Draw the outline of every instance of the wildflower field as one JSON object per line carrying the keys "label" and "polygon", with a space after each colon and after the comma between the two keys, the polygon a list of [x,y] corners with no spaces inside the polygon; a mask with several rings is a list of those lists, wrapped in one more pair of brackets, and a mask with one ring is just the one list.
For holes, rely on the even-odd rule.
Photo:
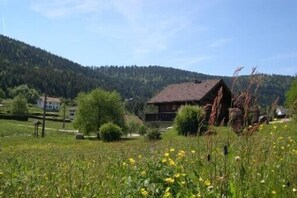
{"label": "wildflower field", "polygon": [[95,140],[75,140],[73,134],[48,133],[45,138],[34,138],[27,133],[18,135],[0,137],[0,197],[223,197],[297,197],[297,123],[284,123],[272,124],[260,126],[259,131],[249,136],[237,136],[227,127],[216,128],[217,135],[212,136],[190,137],[177,136],[174,130],[168,131],[163,134],[163,139],[159,141],[147,141],[142,137],[111,143],[105,143]]}

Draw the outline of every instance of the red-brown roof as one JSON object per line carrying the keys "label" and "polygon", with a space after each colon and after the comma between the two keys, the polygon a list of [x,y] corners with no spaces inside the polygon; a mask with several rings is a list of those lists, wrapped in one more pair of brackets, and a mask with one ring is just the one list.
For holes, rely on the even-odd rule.
{"label": "red-brown roof", "polygon": [[155,96],[146,103],[150,104],[157,103],[178,102],[183,102],[198,101],[200,100],[212,90],[221,80],[216,79],[218,80],[207,80],[199,82],[190,82],[177,84],[173,84],[168,86]]}
{"label": "red-brown roof", "polygon": [[[57,103],[61,103],[61,100],[58,98],[51,97],[47,97],[47,102]],[[41,96],[40,99],[41,101],[45,101],[45,97],[43,96]]]}

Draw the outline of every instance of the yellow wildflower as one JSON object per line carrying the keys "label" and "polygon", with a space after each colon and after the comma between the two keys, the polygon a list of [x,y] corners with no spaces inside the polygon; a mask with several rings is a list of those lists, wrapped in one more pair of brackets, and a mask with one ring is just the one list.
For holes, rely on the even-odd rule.
{"label": "yellow wildflower", "polygon": [[195,150],[191,150],[191,153],[194,154],[195,152]]}
{"label": "yellow wildflower", "polygon": [[171,147],[170,152],[174,152],[175,150],[176,149],[172,148]]}
{"label": "yellow wildflower", "polygon": [[173,178],[169,177],[170,178],[167,178],[164,180],[165,182],[170,184],[174,183],[175,180]]}
{"label": "yellow wildflower", "polygon": [[295,192],[297,191],[296,187],[295,189],[294,187],[292,191]]}
{"label": "yellow wildflower", "polygon": [[167,198],[171,196],[171,193],[168,191],[164,193],[163,198]]}
{"label": "yellow wildflower", "polygon": [[141,195],[145,197],[149,196],[148,195],[148,193],[145,188],[141,188],[140,191]]}
{"label": "yellow wildflower", "polygon": [[160,161],[163,163],[164,163],[168,160],[165,158],[164,158]]}
{"label": "yellow wildflower", "polygon": [[142,171],[141,174],[141,176],[145,176],[146,175],[146,171]]}
{"label": "yellow wildflower", "polygon": [[185,155],[185,151],[181,150],[180,150],[177,155],[179,156],[177,157],[184,157]]}
{"label": "yellow wildflower", "polygon": [[204,181],[204,183],[206,186],[210,186],[211,184],[209,180],[208,179]]}
{"label": "yellow wildflower", "polygon": [[135,164],[136,161],[132,158],[129,158],[129,161],[131,165]]}
{"label": "yellow wildflower", "polygon": [[175,173],[177,174],[174,174],[175,179],[176,178],[180,177],[180,173]]}
{"label": "yellow wildflower", "polygon": [[176,165],[174,161],[170,158],[169,158],[168,162],[169,160],[169,165],[171,166],[175,166]]}
{"label": "yellow wildflower", "polygon": [[165,153],[164,156],[167,157],[169,156],[169,153]]}
{"label": "yellow wildflower", "polygon": [[275,194],[276,194],[276,190],[275,192],[274,190],[270,193]]}

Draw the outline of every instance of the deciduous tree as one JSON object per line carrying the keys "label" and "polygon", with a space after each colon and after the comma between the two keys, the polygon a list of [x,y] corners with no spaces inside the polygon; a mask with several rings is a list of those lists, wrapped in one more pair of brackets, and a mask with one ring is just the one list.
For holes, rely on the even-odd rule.
{"label": "deciduous tree", "polygon": [[28,113],[27,102],[25,98],[21,95],[19,95],[15,97],[14,98],[11,104],[11,112],[12,114],[21,115],[26,115]]}
{"label": "deciduous tree", "polygon": [[100,126],[111,121],[119,126],[124,126],[124,112],[123,103],[119,94],[115,91],[111,92],[106,91],[102,89],[96,89],[88,93],[83,93],[79,94],[78,99],[78,109],[75,118],[74,123],[74,127],[85,134],[90,134],[88,133],[94,132],[98,134]]}
{"label": "deciduous tree", "polygon": [[289,89],[287,93],[286,94],[286,103],[285,101],[286,106],[290,109],[293,114],[296,114],[297,112],[297,78],[293,80]]}
{"label": "deciduous tree", "polygon": [[16,87],[14,87],[14,88],[10,90],[10,93],[11,97],[14,97],[18,95],[23,95],[28,102],[34,104],[35,104],[37,100],[39,97],[39,95],[37,91],[33,88],[29,88],[28,85],[24,84]]}

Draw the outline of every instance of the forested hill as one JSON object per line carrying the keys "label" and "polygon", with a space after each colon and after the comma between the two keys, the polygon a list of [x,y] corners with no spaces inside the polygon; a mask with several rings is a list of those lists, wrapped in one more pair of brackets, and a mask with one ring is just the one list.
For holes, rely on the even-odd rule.
{"label": "forested hill", "polygon": [[[132,66],[127,67],[119,66],[85,67],[61,57],[49,53],[44,50],[31,46],[19,41],[0,35],[0,87],[7,93],[8,88],[22,84],[26,84],[32,88],[36,89],[42,93],[46,90],[49,95],[70,98],[75,98],[78,93],[82,91],[88,91],[96,87],[101,87],[108,90],[117,90],[124,99],[134,98],[131,102],[136,109],[141,107],[144,101],[145,101],[164,87],[170,84],[189,81],[219,78],[223,78],[228,85],[231,86],[232,77],[227,77],[213,76],[192,72],[167,67],[153,66],[144,67]],[[261,103],[268,106],[279,95],[281,104],[284,100],[285,93],[293,77],[277,75],[263,75],[264,81],[259,91]],[[248,87],[248,76],[241,76],[237,82],[237,89]]]}
{"label": "forested hill", "polygon": [[[156,66],[141,67],[137,66],[124,67],[110,66],[108,67],[99,67],[95,69],[96,73],[102,73],[112,78],[114,82],[119,82],[114,84],[117,90],[122,90],[121,93],[128,98],[138,96],[142,98],[148,98],[155,94],[167,85],[174,83],[193,81],[196,79],[201,80],[222,78],[231,89],[233,78],[224,76],[215,76],[192,72],[171,68]],[[258,94],[261,105],[270,105],[279,96],[279,104],[283,104],[285,98],[285,94],[288,89],[293,78],[292,76],[270,75],[261,74],[262,82],[259,88]],[[237,92],[248,88],[250,76],[239,76],[235,83],[234,90]]]}

